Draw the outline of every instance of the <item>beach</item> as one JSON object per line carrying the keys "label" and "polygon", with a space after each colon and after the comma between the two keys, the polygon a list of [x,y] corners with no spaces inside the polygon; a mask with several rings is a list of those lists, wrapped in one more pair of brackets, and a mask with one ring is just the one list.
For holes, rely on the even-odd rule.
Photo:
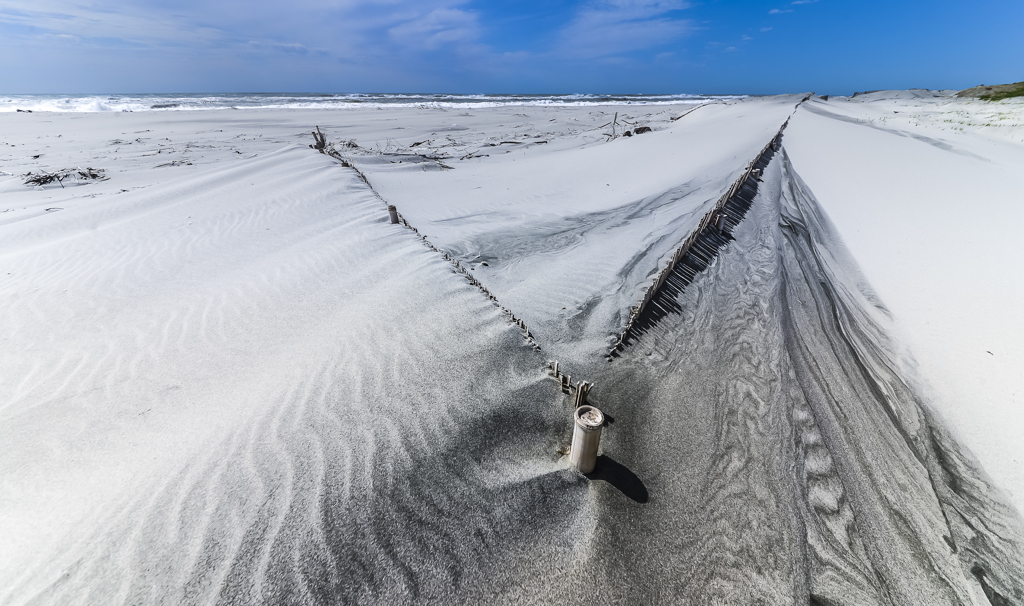
{"label": "beach", "polygon": [[[241,105],[235,98],[203,110],[190,99],[68,102],[9,100],[0,114],[0,338],[0,604],[525,603],[1003,604],[1024,602],[1024,414],[1020,413],[1024,288],[1015,247],[1017,169],[1024,158],[1024,103],[956,99],[950,91],[884,91],[849,97],[795,95],[535,100],[491,99]],[[553,362],[573,380],[593,383],[588,401],[607,416],[596,472],[583,476],[568,464],[574,394],[554,377]],[[698,234],[715,243],[708,255],[679,247]],[[59,179],[33,187],[25,179],[66,169]],[[310,149],[319,128],[331,153]],[[729,223],[714,226],[729,200]]]}

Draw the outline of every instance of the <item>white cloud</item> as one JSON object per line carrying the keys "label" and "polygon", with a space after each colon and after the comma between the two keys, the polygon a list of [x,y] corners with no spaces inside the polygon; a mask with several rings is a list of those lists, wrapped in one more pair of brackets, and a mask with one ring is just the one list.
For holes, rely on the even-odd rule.
{"label": "white cloud", "polygon": [[261,40],[256,40],[248,42],[250,48],[257,51],[279,53],[295,55],[328,55],[331,53],[325,49],[311,48],[299,43],[289,43]]}
{"label": "white cloud", "polygon": [[162,11],[149,10],[145,7],[105,4],[101,1],[89,6],[63,0],[47,2],[43,11],[38,3],[21,0],[0,1],[0,23],[37,32],[41,35],[68,35],[87,40],[92,39],[115,40],[137,44],[144,43],[163,43],[167,42],[186,43],[193,39],[192,29],[185,27],[181,19],[176,19]]}
{"label": "white cloud", "polygon": [[771,9],[768,14],[779,14],[790,13],[795,12],[791,9]]}
{"label": "white cloud", "polygon": [[447,44],[474,41],[479,35],[479,24],[475,13],[453,8],[438,8],[388,29],[389,36],[395,41],[403,45],[431,50]]}
{"label": "white cloud", "polygon": [[559,52],[565,56],[587,58],[604,57],[653,47],[673,41],[691,32],[694,28],[692,21],[673,17],[671,13],[687,8],[688,4],[680,0],[600,0],[585,5],[563,31]]}
{"label": "white cloud", "polygon": [[[174,0],[0,0],[0,70],[7,88],[42,91],[39,74],[58,64],[115,65],[119,67],[85,81],[64,79],[60,85],[64,91],[106,89],[113,91],[146,87],[152,90],[251,90],[256,87],[311,88],[337,90],[446,87],[460,80],[451,74],[455,66],[486,75],[500,57],[479,42],[483,32],[475,12],[464,9],[470,0],[267,0],[243,1]],[[461,59],[428,57],[427,52],[456,52]]]}
{"label": "white cloud", "polygon": [[[531,30],[518,48],[516,31],[494,36],[501,48],[488,47],[488,9],[472,10],[470,0],[219,0],[0,0],[0,70],[9,89],[38,90],[39,75],[53,66],[70,64],[118,66],[101,75],[91,73],[80,81],[62,80],[68,91],[87,89],[215,90],[244,90],[280,88],[327,90],[442,89],[505,87],[510,78],[524,78],[553,87],[568,86],[578,74],[602,72],[597,65],[645,65],[657,60],[660,69],[681,59],[664,53],[677,50],[675,43],[699,28],[682,10],[688,8],[687,0],[573,0],[574,9],[537,9],[545,24]],[[499,14],[496,26],[532,28],[525,18],[511,24]]]}
{"label": "white cloud", "polygon": [[748,35],[742,35],[741,38],[741,40],[745,41],[749,41],[754,39],[754,38]]}
{"label": "white cloud", "polygon": [[[22,37],[65,34],[102,45],[115,46],[127,44],[137,47],[197,49],[209,46],[251,48],[250,41],[254,40],[265,50],[275,43],[290,45],[301,39],[300,46],[328,48],[336,52],[365,51],[372,40],[379,44],[381,35],[389,31],[395,31],[403,43],[419,47],[440,45],[472,38],[478,29],[472,14],[455,8],[468,0],[290,0],[286,2],[252,2],[241,5],[235,2],[205,2],[201,0],[181,0],[171,3],[154,0],[92,0],[87,3],[74,0],[0,0],[0,25],[13,26]],[[302,52],[293,46],[291,50],[281,47],[280,52]]]}
{"label": "white cloud", "polygon": [[764,27],[760,29],[761,32],[765,32],[769,31],[773,29],[772,27]]}

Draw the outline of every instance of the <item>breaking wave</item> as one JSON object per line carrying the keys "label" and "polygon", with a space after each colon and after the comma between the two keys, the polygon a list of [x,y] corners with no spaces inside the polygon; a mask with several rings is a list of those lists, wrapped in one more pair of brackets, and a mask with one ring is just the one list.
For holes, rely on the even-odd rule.
{"label": "breaking wave", "polygon": [[334,94],[296,93],[239,93],[235,94],[150,94],[128,95],[12,95],[0,97],[0,112],[30,111],[35,112],[118,112],[235,109],[286,109],[404,108],[468,109],[510,106],[668,105],[702,103],[708,100],[740,98],[736,95],[693,95],[689,94],[637,95],[575,94],[553,95],[445,94],[387,94],[365,93]]}

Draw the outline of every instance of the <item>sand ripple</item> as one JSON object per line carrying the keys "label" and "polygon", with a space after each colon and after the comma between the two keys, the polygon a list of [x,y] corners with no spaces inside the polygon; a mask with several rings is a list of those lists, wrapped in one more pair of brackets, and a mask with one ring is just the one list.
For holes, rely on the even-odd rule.
{"label": "sand ripple", "polygon": [[[719,257],[676,297],[677,311],[663,316],[614,362],[582,357],[570,371],[598,383],[590,398],[612,419],[603,443],[604,474],[588,480],[571,471],[556,451],[569,441],[568,404],[543,370],[546,360],[487,298],[404,228],[389,225],[381,204],[351,171],[305,149],[292,148],[145,190],[4,225],[0,256],[4,268],[0,400],[0,533],[9,542],[0,556],[0,602],[7,604],[304,604],[460,602],[521,603],[998,604],[1024,601],[1024,535],[1020,517],[921,400],[898,360],[889,318],[785,154],[775,155],[749,213]],[[607,237],[615,241],[661,211],[664,222],[635,248],[599,255],[575,277],[591,287],[635,282],[644,256],[672,246],[689,215],[672,206],[707,185],[689,183],[653,196],[523,232],[495,230],[495,244],[471,238],[459,252],[481,251],[525,266]],[[569,323],[599,342],[587,315],[636,293],[583,300]],[[570,281],[531,300],[536,309],[558,305],[575,292]],[[524,297],[511,282],[494,291]]]}

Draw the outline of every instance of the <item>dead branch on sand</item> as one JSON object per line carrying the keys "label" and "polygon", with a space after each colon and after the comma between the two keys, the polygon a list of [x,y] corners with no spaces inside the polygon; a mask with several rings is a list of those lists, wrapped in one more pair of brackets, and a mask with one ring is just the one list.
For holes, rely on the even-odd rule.
{"label": "dead branch on sand", "polygon": [[318,151],[321,153],[326,153],[325,150],[327,146],[326,137],[320,130],[318,125],[315,132],[311,132],[315,140],[315,145],[310,145],[309,147]]}

